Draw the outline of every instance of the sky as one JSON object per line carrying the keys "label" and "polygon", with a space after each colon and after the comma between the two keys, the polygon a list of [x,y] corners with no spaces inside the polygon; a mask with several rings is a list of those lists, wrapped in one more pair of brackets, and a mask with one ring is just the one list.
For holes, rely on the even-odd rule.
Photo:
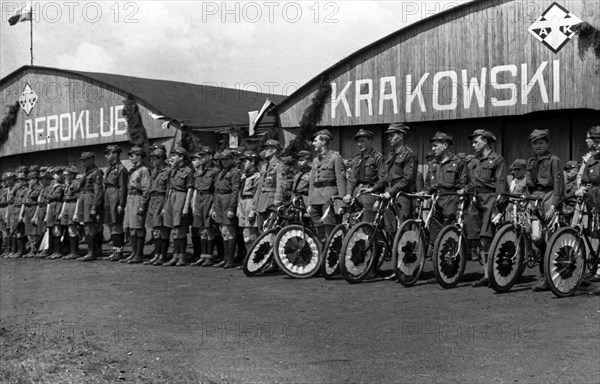
{"label": "sky", "polygon": [[[324,70],[361,48],[406,26],[439,12],[447,10],[466,1],[226,1],[96,1],[33,1],[34,17],[33,23],[34,65],[93,72],[100,72],[245,89],[288,95]],[[30,23],[25,21],[9,27],[8,19],[25,2],[21,1],[2,1],[0,29],[0,78],[30,63]]]}

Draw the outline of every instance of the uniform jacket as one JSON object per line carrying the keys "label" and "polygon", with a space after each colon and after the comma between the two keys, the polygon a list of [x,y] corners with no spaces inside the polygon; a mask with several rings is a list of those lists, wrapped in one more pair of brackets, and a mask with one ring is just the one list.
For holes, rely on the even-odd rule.
{"label": "uniform jacket", "polygon": [[65,183],[61,182],[61,183],[54,182],[50,187],[48,194],[49,203],[50,202],[62,202],[64,197],[65,187]]}
{"label": "uniform jacket", "polygon": [[194,172],[188,165],[181,164],[179,167],[171,171],[171,176],[169,182],[169,189],[181,192],[187,192],[188,189],[194,188]]}
{"label": "uniform jacket", "polygon": [[230,168],[221,170],[218,175],[215,181],[215,194],[221,196],[227,195],[229,199],[228,203],[226,204],[227,210],[234,213],[237,212],[237,207],[240,185],[240,174],[239,170],[235,165]]}
{"label": "uniform jacket", "polygon": [[151,183],[150,174],[148,168],[144,165],[138,165],[137,167],[135,166],[131,169],[131,173],[128,179],[128,183],[127,188],[130,193],[136,191],[142,194],[144,202],[149,196],[150,189]]}
{"label": "uniform jacket", "polygon": [[314,158],[309,178],[309,195],[307,204],[312,205],[321,205],[331,203],[330,197],[334,196],[338,196],[347,192],[346,185],[345,169],[342,158],[339,153],[329,150],[324,156],[318,156]]}
{"label": "uniform jacket", "polygon": [[468,172],[468,183],[467,190],[471,192],[481,192],[490,193],[494,192],[498,194],[507,192],[507,175],[506,164],[502,156],[493,151],[486,157],[475,157],[467,164]]}
{"label": "uniform jacket", "polygon": [[375,192],[382,192],[386,190],[393,196],[400,192],[412,192],[416,189],[415,185],[416,181],[418,162],[415,153],[408,146],[402,146],[395,151],[389,154],[383,165],[384,175],[375,186]]}
{"label": "uniform jacket", "polygon": [[467,184],[467,171],[465,163],[455,154],[450,154],[449,158],[445,161],[435,159],[430,162],[430,164],[425,181],[425,189],[428,194],[438,191],[456,191],[465,188]]}
{"label": "uniform jacket", "polygon": [[278,159],[274,158],[269,161],[259,179],[255,197],[257,212],[262,213],[267,211],[275,202],[280,203],[284,200],[283,199],[285,185],[284,164]]}
{"label": "uniform jacket", "polygon": [[[345,195],[354,195],[356,187],[360,185],[363,187],[372,187],[376,185],[376,183],[384,181],[385,175],[383,165],[383,155],[379,152],[373,149],[364,155],[360,154],[353,158],[351,168],[347,182],[347,186]],[[363,175],[360,174],[362,166],[364,167],[364,171]]]}
{"label": "uniform jacket", "polygon": [[91,165],[86,171],[84,176],[81,181],[80,188],[82,194],[91,194],[93,197],[93,206],[97,211],[102,207],[103,189],[103,175],[102,170],[98,169],[96,165]]}
{"label": "uniform jacket", "polygon": [[198,191],[214,193],[214,186],[215,180],[220,170],[211,164],[207,164],[206,166],[202,166],[195,171],[195,189]]}
{"label": "uniform jacket", "polygon": [[149,193],[145,197],[144,201],[144,205],[145,209],[147,209],[151,198],[153,194],[161,194],[166,197],[166,193],[168,188],[170,173],[171,171],[169,167],[165,166],[161,168],[155,168],[151,171],[150,178],[150,184]]}
{"label": "uniform jacket", "polygon": [[113,187],[118,189],[118,203],[121,207],[125,207],[127,198],[128,171],[120,161],[119,161],[114,164],[110,165],[106,172],[106,176],[104,181],[105,187]]}
{"label": "uniform jacket", "polygon": [[564,182],[563,171],[560,160],[558,157],[550,153],[543,154],[545,155],[531,157],[527,162],[526,173],[527,188],[529,193],[540,191],[553,192],[553,197],[552,204],[557,205],[562,196],[564,188]]}
{"label": "uniform jacket", "polygon": [[37,205],[39,197],[42,191],[42,187],[40,184],[36,184],[32,187],[28,187],[25,194],[24,199],[22,202],[28,206]]}
{"label": "uniform jacket", "polygon": [[81,188],[81,183],[76,180],[74,180],[70,182],[69,181],[65,181],[64,189],[64,193],[63,197],[64,201],[74,202],[79,198],[81,191],[80,186]]}

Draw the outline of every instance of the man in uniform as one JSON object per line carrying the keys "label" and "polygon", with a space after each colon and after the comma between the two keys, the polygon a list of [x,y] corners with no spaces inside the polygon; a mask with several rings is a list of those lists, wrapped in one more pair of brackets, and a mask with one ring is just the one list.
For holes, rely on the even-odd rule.
{"label": "man in uniform", "polygon": [[120,160],[122,149],[117,145],[108,145],[105,150],[105,157],[109,166],[104,181],[105,188],[104,197],[104,223],[109,227],[113,248],[113,252],[107,259],[111,261],[118,261],[123,259],[123,249],[125,237],[123,228],[124,212],[126,207],[127,195],[128,172]]}
{"label": "man in uniform", "polygon": [[246,151],[243,156],[244,164],[244,172],[241,176],[240,181],[240,188],[239,203],[237,209],[238,224],[242,231],[245,248],[249,249],[258,236],[257,215],[254,197],[257,189],[260,176],[258,167],[260,162],[259,156],[254,152],[250,151]]}
{"label": "man in uniform", "polygon": [[19,184],[21,183],[17,180],[17,174],[9,171],[6,176],[7,181],[6,210],[4,214],[5,230],[6,235],[5,240],[6,244],[3,256],[5,258],[11,257],[15,253],[17,248],[16,239],[13,232],[14,226],[13,228],[14,221],[13,217],[14,205]]}
{"label": "man in uniform", "polygon": [[7,220],[8,204],[8,199],[10,190],[14,184],[15,176],[13,172],[7,172],[2,175],[2,182],[0,188],[0,241],[1,257],[5,257],[9,254],[10,243],[8,239],[9,235],[8,228],[9,228]]}
{"label": "man in uniform", "polygon": [[52,251],[49,256],[57,254],[57,257],[60,257],[61,239],[62,231],[63,229],[60,224],[61,219],[60,214],[63,203],[65,186],[64,179],[64,168],[59,166],[52,167],[51,172],[53,180],[48,190],[48,204],[46,214],[44,218],[46,225],[49,229],[48,234],[49,247]]}
{"label": "man in uniform", "polygon": [[163,264],[163,266],[183,266],[187,265],[185,258],[186,254],[187,238],[187,230],[191,220],[191,210],[190,205],[194,188],[194,172],[186,163],[189,157],[186,150],[182,148],[171,149],[170,160],[173,168],[169,182],[169,187],[165,207],[163,210],[163,221],[164,225],[174,231],[173,238],[174,247],[173,258],[168,262]]}
{"label": "man in uniform", "polygon": [[264,170],[261,174],[255,198],[256,202],[255,204],[258,215],[258,220],[257,224],[260,232],[264,223],[270,215],[270,210],[274,207],[278,207],[282,203],[283,195],[282,190],[285,184],[284,167],[283,163],[279,159],[279,153],[282,147],[277,140],[267,140],[263,146],[264,158],[267,162]]}
{"label": "man in uniform", "polygon": [[[438,193],[439,194],[457,192],[465,188],[467,183],[467,172],[465,163],[455,154],[450,151],[449,147],[454,144],[452,136],[443,132],[438,132],[430,140],[435,157],[430,163],[425,182],[425,192],[428,194]],[[429,231],[430,235],[430,240],[428,256],[431,256],[433,249],[433,245],[439,233],[444,226],[452,224],[456,221],[456,213],[458,209],[459,196],[442,196],[437,199],[435,208],[435,212],[431,218]]]}
{"label": "man in uniform", "polygon": [[146,213],[146,226],[152,230],[152,234],[154,241],[154,258],[143,263],[146,265],[153,265],[158,266],[162,265],[165,261],[168,249],[169,239],[169,230],[163,224],[163,219],[161,213],[165,205],[166,195],[170,177],[170,169],[166,164],[166,151],[157,148],[151,152],[150,157],[153,167],[151,174],[151,183],[150,192],[146,197],[144,204],[144,208]]}
{"label": "man in uniform", "polygon": [[138,264],[144,261],[143,249],[145,242],[146,233],[145,228],[145,213],[144,202],[148,197],[151,183],[149,171],[145,163],[146,153],[140,146],[133,146],[128,153],[133,166],[129,173],[127,189],[128,193],[125,208],[124,227],[129,229],[132,249],[131,256],[126,259],[128,264]]}
{"label": "man in uniform", "polygon": [[[581,166],[579,162],[571,160],[566,163],[564,168],[565,174],[565,187],[563,197],[570,197],[575,196],[576,191],[578,190],[577,179],[578,173]],[[564,221],[567,225],[571,225],[571,221],[574,215],[576,204],[575,200],[566,200],[562,205],[562,212],[564,217]]]}
{"label": "man in uniform", "polygon": [[225,150],[221,155],[221,160],[223,168],[218,175],[215,181],[215,197],[210,213],[214,221],[219,225],[224,244],[224,260],[219,263],[213,266],[227,269],[235,267],[234,258],[236,243],[236,229],[237,221],[236,216],[240,183],[240,174],[234,162],[233,153],[229,150]]}
{"label": "man in uniform", "polygon": [[21,166],[18,170],[17,177],[17,187],[15,191],[14,207],[12,213],[12,220],[13,225],[11,225],[16,241],[16,252],[11,256],[15,258],[23,257],[25,250],[26,236],[25,227],[23,219],[26,195],[28,191],[27,178],[27,173],[29,172],[29,168],[25,166]]}
{"label": "man in uniform", "polygon": [[[377,182],[372,190],[373,192],[378,193],[382,192],[385,199],[392,199],[400,192],[410,193],[416,191],[416,180],[418,164],[417,157],[413,150],[406,145],[406,137],[410,128],[402,123],[392,123],[385,133],[389,142],[392,151],[388,156],[383,166],[383,175]],[[398,217],[395,218],[391,210],[387,210],[384,215],[386,231],[391,235],[396,231],[396,219],[403,222],[411,217],[412,209],[411,199],[400,195],[397,200],[399,206]]]}
{"label": "man in uniform", "polygon": [[34,214],[33,223],[38,226],[38,230],[41,238],[45,235],[48,228],[48,239],[47,248],[43,250],[38,250],[36,257],[44,258],[49,255],[49,251],[52,246],[49,233],[54,229],[47,225],[46,218],[48,211],[48,207],[50,203],[50,186],[52,178],[51,172],[53,168],[49,171],[48,167],[40,167],[40,173],[39,182],[41,189],[36,210]]}
{"label": "man in uniform", "polygon": [[95,154],[92,152],[83,152],[80,157],[85,171],[80,187],[81,195],[78,201],[77,210],[78,216],[77,218],[78,222],[83,223],[86,240],[88,248],[88,253],[84,256],[78,259],[85,262],[92,261],[97,259],[97,247],[102,245],[97,243],[100,239],[102,227],[103,189],[103,176],[102,172],[95,164]]}
{"label": "man in uniform", "polygon": [[32,166],[28,175],[29,184],[23,202],[24,207],[22,216],[22,220],[25,226],[25,233],[29,242],[29,252],[22,257],[26,258],[35,257],[37,254],[37,244],[40,239],[40,226],[36,224],[35,219],[36,219],[35,214],[37,209],[42,188],[39,182],[39,166]]}
{"label": "man in uniform", "polygon": [[212,264],[212,258],[215,244],[216,230],[210,214],[210,209],[214,201],[215,185],[215,180],[219,172],[213,161],[213,156],[214,152],[210,147],[204,146],[193,158],[192,163],[195,169],[195,188],[193,200],[193,207],[192,240],[194,255],[194,259],[193,266],[200,266],[204,264]]}
{"label": "man in uniform", "polygon": [[[506,165],[502,156],[495,152],[492,146],[496,141],[495,135],[487,129],[477,129],[469,137],[476,155],[470,162],[474,167],[469,166],[469,183],[465,189],[466,192],[475,193],[472,200],[473,207],[469,212],[475,216],[473,222],[480,224],[477,228],[478,236],[484,256],[484,277],[472,285],[475,287],[488,286],[489,282],[487,274],[487,266],[489,250],[494,234],[494,230],[491,219],[494,206],[499,195],[507,192],[507,176]],[[500,203],[506,199],[501,198]]]}
{"label": "man in uniform", "polygon": [[309,178],[309,192],[307,212],[311,218],[316,229],[316,235],[322,243],[325,243],[326,239],[337,223],[337,220],[334,212],[324,217],[324,214],[328,209],[331,204],[331,197],[345,194],[347,190],[344,164],[341,156],[329,148],[333,138],[331,134],[328,130],[322,130],[313,135],[312,140],[312,144],[318,157],[314,158]]}
{"label": "man in uniform", "polygon": [[[379,152],[373,149],[372,143],[374,135],[371,131],[360,129],[354,137],[360,152],[351,162],[351,168],[347,182],[347,186],[344,201],[347,204],[363,190],[373,191],[374,187],[379,183],[384,183],[383,164],[383,155]],[[362,196],[358,199],[364,208],[361,220],[367,222],[372,222],[375,217],[375,213],[372,209],[376,198],[368,196]],[[383,184],[381,190],[385,188]]]}
{"label": "man in uniform", "polygon": [[300,197],[302,197],[304,205],[307,207],[308,205],[309,184],[310,180],[310,173],[312,166],[312,155],[309,151],[305,150],[301,150],[297,155],[298,167],[296,176],[293,183],[292,194],[293,199]]}
{"label": "man in uniform", "polygon": [[528,193],[533,197],[541,199],[541,208],[539,212],[539,217],[534,216],[531,223],[532,239],[535,246],[539,249],[540,255],[539,269],[540,271],[541,281],[531,288],[535,291],[547,291],[549,288],[544,277],[543,266],[543,259],[546,247],[542,229],[545,221],[551,219],[558,203],[562,197],[564,189],[563,170],[560,159],[556,156],[549,152],[549,131],[536,129],[529,135],[529,140],[536,155],[528,160],[526,168],[526,180]]}

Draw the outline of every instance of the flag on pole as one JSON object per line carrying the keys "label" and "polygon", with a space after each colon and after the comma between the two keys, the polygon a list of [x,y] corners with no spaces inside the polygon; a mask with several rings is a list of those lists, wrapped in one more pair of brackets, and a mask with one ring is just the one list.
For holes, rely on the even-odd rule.
{"label": "flag on pole", "polygon": [[16,23],[27,21],[32,19],[32,10],[31,3],[28,2],[20,7],[13,16],[11,16],[8,20],[9,24],[12,26],[18,24]]}
{"label": "flag on pole", "polygon": [[267,98],[260,111],[253,111],[249,112],[249,136],[253,136],[255,132],[255,127],[259,125],[268,110],[275,106],[273,102]]}

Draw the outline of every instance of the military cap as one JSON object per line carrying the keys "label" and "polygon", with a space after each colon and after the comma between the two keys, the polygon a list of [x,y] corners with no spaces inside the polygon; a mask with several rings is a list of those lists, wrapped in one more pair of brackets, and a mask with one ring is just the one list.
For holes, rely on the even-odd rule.
{"label": "military cap", "polygon": [[95,154],[92,152],[91,152],[85,151],[87,152],[82,152],[81,157],[80,155],[80,160],[94,159],[95,158]]}
{"label": "military cap", "polygon": [[167,151],[165,145],[161,144],[153,144],[150,148],[151,151],[158,149],[162,150],[165,153],[165,155]]}
{"label": "military cap", "polygon": [[292,156],[285,156],[287,157],[283,157],[279,160],[285,164],[283,165],[290,167],[295,165],[296,161]]}
{"label": "military cap", "polygon": [[27,173],[29,170],[30,169],[26,166],[24,165],[17,167],[17,173]]}
{"label": "military cap", "polygon": [[549,140],[549,130],[547,129],[539,130],[541,129],[536,129],[530,134],[528,139],[530,143],[532,143],[537,140],[542,139],[543,139]]}
{"label": "military cap", "polygon": [[575,168],[579,169],[580,167],[580,163],[577,161],[571,160],[567,162],[566,163],[563,170],[568,171]]}
{"label": "military cap", "polygon": [[238,148],[234,148],[229,150],[231,151],[233,155],[238,157],[243,155],[243,151],[239,151],[241,150]]}
{"label": "military cap", "polygon": [[484,129],[477,129],[469,136],[469,140],[474,140],[476,137],[481,136],[487,139],[491,142],[496,142],[496,138],[494,134],[488,130]]}
{"label": "military cap", "polygon": [[77,175],[79,173],[77,169],[77,167],[73,166],[68,166],[70,167],[65,167],[64,172],[66,172],[71,173]]}
{"label": "military cap", "polygon": [[50,168],[51,168],[53,167],[41,166],[39,170],[40,174],[50,172]]}
{"label": "military cap", "polygon": [[600,138],[600,125],[598,126],[594,126],[589,129],[587,133],[590,138],[596,138],[596,139]]}
{"label": "military cap", "polygon": [[134,146],[129,150],[128,155],[140,155],[145,157],[146,155],[146,153],[143,148],[142,148],[138,146]]}
{"label": "military cap", "polygon": [[327,138],[327,140],[332,141],[333,141],[333,137],[329,130],[325,129],[314,134],[312,137],[313,141],[317,136],[323,136]]}
{"label": "military cap", "polygon": [[214,155],[214,160],[221,160],[222,154],[222,152],[216,152]]}
{"label": "military cap", "polygon": [[105,154],[108,153],[112,153],[121,154],[122,152],[122,150],[120,146],[115,144],[116,145],[107,145],[104,152]]}
{"label": "military cap", "polygon": [[65,169],[64,167],[58,166],[54,166],[56,167],[51,167],[51,171],[48,171],[53,174],[56,173],[62,173]]}
{"label": "military cap", "polygon": [[243,155],[242,154],[242,159],[256,160],[260,160],[260,156],[253,151],[245,151]]}
{"label": "military cap", "polygon": [[223,159],[230,159],[234,157],[234,155],[233,151],[229,149],[225,149],[221,154],[220,158]]}
{"label": "military cap", "polygon": [[40,176],[39,172],[37,171],[30,171],[27,176],[28,179],[38,179]]}
{"label": "military cap", "polygon": [[297,153],[296,158],[300,158],[307,157],[312,158],[312,154],[308,151],[306,150],[302,150]]}
{"label": "military cap", "polygon": [[373,140],[374,136],[373,132],[363,129],[361,129],[355,134],[354,139],[355,140],[356,140],[361,137],[365,137]]}
{"label": "military cap", "polygon": [[4,179],[7,180],[11,179],[15,179],[17,177],[15,173],[11,172],[7,172],[5,175]]}
{"label": "military cap", "polygon": [[279,141],[273,139],[269,139],[271,140],[267,140],[263,145],[263,148],[268,147],[273,147],[279,150],[283,149],[282,148],[280,143],[279,142]]}
{"label": "military cap", "polygon": [[171,155],[176,154],[184,157],[185,158],[189,158],[189,156],[188,152],[184,149],[180,147],[176,148],[172,148],[170,153]]}
{"label": "military cap", "polygon": [[207,146],[203,146],[202,148],[201,146],[199,153],[198,151],[198,155],[210,154],[214,154],[214,150],[211,147]]}
{"label": "military cap", "polygon": [[26,180],[27,178],[27,174],[23,173],[18,173],[16,179],[19,180]]}
{"label": "military cap", "polygon": [[38,165],[31,165],[29,168],[29,172],[39,172],[40,170],[40,166]]}
{"label": "military cap", "polygon": [[402,123],[394,123],[390,124],[386,132],[385,133],[386,135],[391,134],[398,133],[403,134],[407,134],[410,129],[409,127]]}
{"label": "military cap", "polygon": [[430,142],[445,142],[449,144],[447,145],[453,145],[454,143],[452,136],[446,133],[439,131],[435,133],[434,137],[430,139]]}
{"label": "military cap", "polygon": [[512,164],[510,167],[511,170],[516,169],[521,169],[526,167],[526,160],[524,159],[516,159]]}
{"label": "military cap", "polygon": [[155,157],[159,158],[166,159],[166,152],[159,148],[155,148],[157,149],[152,150],[149,156],[151,157]]}

